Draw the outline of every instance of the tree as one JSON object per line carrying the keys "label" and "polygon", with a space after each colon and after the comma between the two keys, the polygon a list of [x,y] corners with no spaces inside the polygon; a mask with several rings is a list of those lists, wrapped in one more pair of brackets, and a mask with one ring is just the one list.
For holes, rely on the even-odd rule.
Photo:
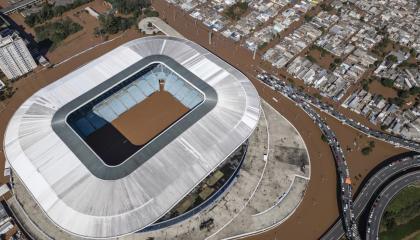
{"label": "tree", "polygon": [[370,154],[372,150],[370,147],[364,147],[361,151],[364,156],[365,154],[365,156]]}
{"label": "tree", "polygon": [[317,62],[315,58],[309,55],[306,56],[306,57],[310,62],[315,63]]}
{"label": "tree", "polygon": [[129,28],[135,23],[135,19],[131,18],[124,18],[110,14],[108,15],[101,15],[99,19],[100,23],[99,33],[100,35],[105,34],[115,34],[121,31],[127,30]]}
{"label": "tree", "polygon": [[313,17],[309,15],[305,15],[304,18],[305,21],[307,22],[311,21]]}
{"label": "tree", "polygon": [[229,7],[224,11],[224,15],[229,18],[233,20],[239,20],[242,15],[247,11],[248,7],[248,3],[246,2],[238,2]]}
{"label": "tree", "polygon": [[397,56],[393,55],[388,55],[386,58],[386,60],[393,63],[397,63],[398,61],[398,60]]}
{"label": "tree", "polygon": [[361,83],[362,84],[362,88],[366,91],[370,90],[369,89],[369,85],[371,81],[369,80],[364,79]]}
{"label": "tree", "polygon": [[389,98],[388,101],[392,104],[394,104],[398,106],[402,106],[405,102],[405,100],[404,99],[399,97],[394,97],[396,98]]}
{"label": "tree", "polygon": [[329,69],[332,71],[338,66],[333,62],[329,65]]}
{"label": "tree", "polygon": [[313,96],[318,99],[321,100],[322,98],[322,96],[318,93],[314,93]]}
{"label": "tree", "polygon": [[386,87],[393,87],[393,85],[394,81],[392,79],[386,78],[381,78],[381,84]]}
{"label": "tree", "polygon": [[388,127],[387,125],[382,125],[380,126],[381,130],[385,131]]}
{"label": "tree", "polygon": [[115,9],[119,12],[123,14],[131,14],[136,12],[140,12],[142,10],[151,6],[151,4],[150,0],[107,0],[112,6]]}
{"label": "tree", "polygon": [[160,14],[156,11],[149,9],[151,8],[145,8],[143,12],[146,17],[158,17],[159,15]]}
{"label": "tree", "polygon": [[416,95],[420,93],[420,87],[414,87],[410,89],[409,92],[411,95]]}
{"label": "tree", "polygon": [[72,3],[65,5],[55,6],[52,4],[47,4],[49,3],[44,4],[39,12],[31,14],[25,18],[25,23],[32,27],[36,25],[44,23],[49,20],[55,17],[62,16],[62,14],[69,10],[73,9],[90,2],[94,0],[77,0]]}
{"label": "tree", "polygon": [[54,49],[59,43],[72,34],[73,34],[83,29],[83,27],[79,24],[75,22],[73,22],[70,18],[66,18],[66,19],[47,23],[41,26],[36,27],[35,29],[36,37],[37,41],[42,41],[48,39],[53,42],[51,49]]}
{"label": "tree", "polygon": [[401,98],[405,99],[409,97],[410,96],[409,91],[401,90],[398,91],[398,96]]}
{"label": "tree", "polygon": [[333,7],[329,4],[322,3],[320,6],[323,11],[332,11],[333,9]]}
{"label": "tree", "polygon": [[328,142],[328,138],[323,134],[321,136],[321,140],[324,142]]}
{"label": "tree", "polygon": [[415,49],[413,48],[411,48],[409,52],[411,57],[416,57],[416,53],[417,54]]}

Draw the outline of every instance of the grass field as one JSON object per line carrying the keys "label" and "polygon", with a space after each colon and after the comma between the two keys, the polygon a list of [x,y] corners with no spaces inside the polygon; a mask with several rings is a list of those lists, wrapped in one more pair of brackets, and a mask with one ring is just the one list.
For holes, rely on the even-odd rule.
{"label": "grass field", "polygon": [[420,236],[415,234],[411,236],[414,233],[420,231],[420,184],[410,186],[402,190],[391,202],[387,208],[381,221],[381,228],[380,239],[389,240],[403,239],[408,236],[410,236],[409,240],[410,239],[419,239]]}
{"label": "grass field", "polygon": [[[420,230],[420,215],[417,216],[405,224],[399,225],[388,231],[382,232],[379,235],[379,239],[382,240],[400,240],[405,238],[415,232]],[[410,239],[420,240],[420,233],[418,233],[418,234],[414,236],[409,238]]]}

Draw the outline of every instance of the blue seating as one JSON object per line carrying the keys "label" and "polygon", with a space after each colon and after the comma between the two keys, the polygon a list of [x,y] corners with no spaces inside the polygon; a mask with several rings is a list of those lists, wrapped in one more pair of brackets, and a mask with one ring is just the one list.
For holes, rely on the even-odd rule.
{"label": "blue seating", "polygon": [[86,137],[88,136],[96,130],[89,122],[89,121],[84,118],[79,118],[75,123],[77,129],[79,133],[80,134],[84,137]]}
{"label": "blue seating", "polygon": [[144,81],[138,81],[135,83],[138,88],[147,96],[149,96],[154,92],[152,88]]}
{"label": "blue seating", "polygon": [[175,81],[173,89],[170,91],[169,92],[173,95],[174,95],[179,91],[180,91],[183,86],[183,82],[179,80]]}
{"label": "blue seating", "polygon": [[98,129],[105,125],[107,122],[102,118],[92,112],[89,112],[86,116],[86,118],[91,124],[95,129]]}
{"label": "blue seating", "polygon": [[160,87],[159,86],[159,80],[156,76],[155,74],[151,74],[147,76],[150,77],[146,79],[146,82],[151,86],[154,91],[154,92],[159,91]]}
{"label": "blue seating", "polygon": [[159,64],[154,68],[137,78],[132,78],[130,82],[126,85],[122,85],[118,88],[114,88],[101,99],[96,100],[80,109],[74,117],[74,121],[71,123],[81,136],[86,137],[96,130],[113,121],[121,115],[142,101],[155,92],[160,90],[159,80],[165,80],[164,90],[168,92],[186,107],[192,109],[204,100],[200,92],[169,69],[164,66]]}
{"label": "blue seating", "polygon": [[103,118],[108,122],[111,122],[119,116],[110,108],[102,105],[103,106],[96,106],[93,108],[93,112],[99,116]]}
{"label": "blue seating", "polygon": [[194,96],[195,92],[196,91],[193,91],[192,89],[188,91],[180,101],[184,106],[187,106],[187,102]]}
{"label": "blue seating", "polygon": [[138,103],[144,100],[146,97],[140,89],[135,85],[131,85],[127,90],[128,94]]}
{"label": "blue seating", "polygon": [[117,115],[121,115],[123,113],[128,110],[115,96],[113,96],[104,104],[106,105],[112,108],[112,109]]}

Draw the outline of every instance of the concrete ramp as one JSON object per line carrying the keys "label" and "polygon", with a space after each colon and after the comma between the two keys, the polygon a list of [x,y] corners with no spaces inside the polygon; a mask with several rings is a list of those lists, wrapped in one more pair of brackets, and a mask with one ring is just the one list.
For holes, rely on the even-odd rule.
{"label": "concrete ramp", "polygon": [[[161,19],[157,17],[149,17],[143,19],[138,23],[138,27],[139,29],[147,34],[153,34],[157,33],[156,30],[157,30],[163,33],[168,36],[176,37],[185,39],[186,38]],[[150,23],[154,26],[153,27],[149,27],[149,23]]]}

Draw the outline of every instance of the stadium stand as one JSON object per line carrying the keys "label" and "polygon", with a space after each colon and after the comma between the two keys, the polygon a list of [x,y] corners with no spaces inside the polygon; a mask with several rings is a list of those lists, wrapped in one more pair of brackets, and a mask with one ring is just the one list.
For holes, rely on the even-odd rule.
{"label": "stadium stand", "polygon": [[69,117],[69,123],[78,134],[84,138],[88,136],[93,132],[116,119],[123,114],[155,92],[160,91],[160,80],[164,80],[164,91],[168,92],[172,95],[186,107],[192,109],[204,100],[203,95],[192,86],[162,64],[155,64],[147,69],[147,71],[140,74],[136,74],[113,88],[102,94],[91,102],[80,108]]}

